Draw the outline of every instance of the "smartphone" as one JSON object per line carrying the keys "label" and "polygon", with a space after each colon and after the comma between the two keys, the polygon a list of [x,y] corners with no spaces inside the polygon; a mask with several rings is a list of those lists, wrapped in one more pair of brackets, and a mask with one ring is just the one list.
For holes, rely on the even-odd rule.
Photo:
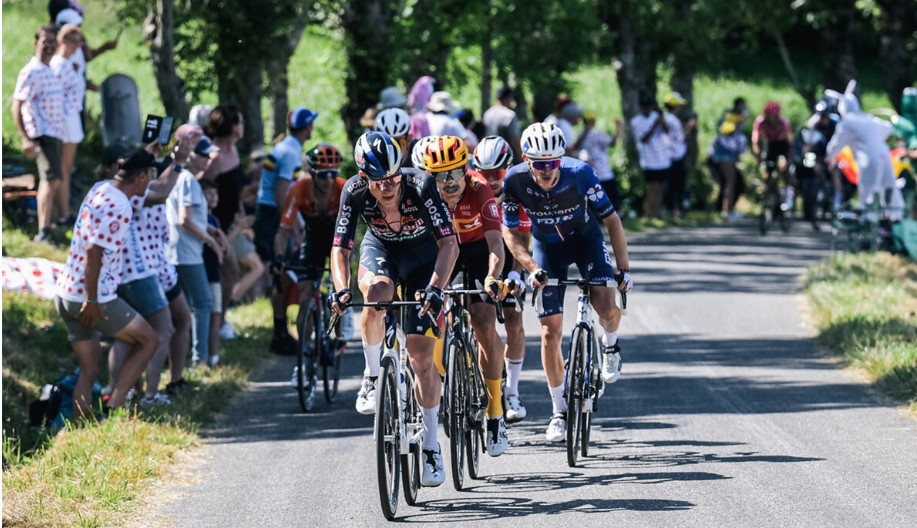
{"label": "smartphone", "polygon": [[162,117],[162,121],[158,136],[158,143],[162,145],[167,145],[169,142],[172,134],[172,130],[174,121],[173,117],[168,116],[163,118]]}
{"label": "smartphone", "polygon": [[155,141],[162,145],[167,145],[170,139],[174,122],[174,117],[164,117],[152,115],[148,115],[146,121],[142,138],[142,143],[145,145]]}

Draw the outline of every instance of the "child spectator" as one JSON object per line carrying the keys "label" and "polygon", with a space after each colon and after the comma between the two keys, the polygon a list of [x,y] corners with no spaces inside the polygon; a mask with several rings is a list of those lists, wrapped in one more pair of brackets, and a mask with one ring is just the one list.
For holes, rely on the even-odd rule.
{"label": "child spectator", "polygon": [[[204,265],[213,301],[211,313],[209,336],[209,354],[208,365],[213,367],[219,364],[219,350],[220,330],[223,323],[222,290],[220,271],[225,254],[220,249],[207,246],[203,252]],[[221,230],[219,221],[214,214],[219,202],[219,192],[215,183],[209,180],[202,179],[201,183],[208,210],[207,221],[209,228],[217,231]]]}

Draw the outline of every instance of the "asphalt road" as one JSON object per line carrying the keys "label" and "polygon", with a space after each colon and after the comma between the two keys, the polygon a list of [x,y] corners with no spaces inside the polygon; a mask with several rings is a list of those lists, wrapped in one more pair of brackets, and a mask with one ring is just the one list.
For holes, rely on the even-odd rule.
{"label": "asphalt road", "polygon": [[[545,444],[543,434],[552,409],[541,368],[536,318],[527,310],[528,351],[520,389],[530,417],[509,429],[510,445],[504,457],[482,457],[482,479],[466,482],[467,491],[455,492],[449,479],[441,488],[421,488],[417,507],[399,504],[398,521],[442,525],[537,526],[792,526],[911,527],[917,525],[917,425],[817,351],[803,316],[798,278],[807,265],[828,254],[829,238],[798,224],[790,236],[759,237],[751,223],[728,226],[671,230],[630,236],[631,266],[636,284],[621,330],[624,364],[621,380],[609,389],[594,420],[591,456],[575,468],[567,468],[564,445]],[[182,498],[160,510],[161,517],[179,527],[233,527],[370,526],[387,524],[379,510],[371,418],[357,414],[353,406],[363,359],[356,349],[345,357],[343,391],[334,405],[319,401],[313,414],[302,414],[289,382],[292,360],[274,358],[207,435],[206,463],[199,467],[201,483],[180,490]],[[448,440],[440,433],[443,450],[448,452]],[[569,291],[567,307],[576,299]]]}

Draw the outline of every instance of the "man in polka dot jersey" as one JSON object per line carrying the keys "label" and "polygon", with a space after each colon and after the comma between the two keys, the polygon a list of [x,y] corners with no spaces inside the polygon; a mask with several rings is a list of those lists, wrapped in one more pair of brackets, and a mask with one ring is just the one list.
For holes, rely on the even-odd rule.
{"label": "man in polka dot jersey", "polygon": [[159,344],[159,338],[147,322],[132,308],[116,295],[121,280],[124,250],[128,242],[132,212],[130,197],[145,193],[153,172],[154,156],[142,149],[129,149],[119,161],[120,169],[114,180],[95,187],[86,197],[80,207],[64,271],[59,275],[56,288],[55,305],[68,330],[68,338],[77,357],[80,369],[73,395],[74,416],[88,417],[92,411],[91,390],[98,373],[101,356],[100,333],[131,345],[131,350],[124,362],[118,382],[113,388],[107,407],[116,408],[124,404],[128,390],[136,383]]}

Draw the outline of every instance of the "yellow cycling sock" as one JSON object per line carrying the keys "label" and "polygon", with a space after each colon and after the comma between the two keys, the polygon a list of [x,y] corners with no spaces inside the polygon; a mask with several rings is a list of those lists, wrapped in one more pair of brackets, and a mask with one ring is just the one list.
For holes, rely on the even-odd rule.
{"label": "yellow cycling sock", "polygon": [[487,390],[489,399],[487,411],[488,418],[498,418],[503,415],[502,398],[502,393],[501,386],[502,380],[500,379],[493,380],[489,379],[485,379],[485,383]]}

